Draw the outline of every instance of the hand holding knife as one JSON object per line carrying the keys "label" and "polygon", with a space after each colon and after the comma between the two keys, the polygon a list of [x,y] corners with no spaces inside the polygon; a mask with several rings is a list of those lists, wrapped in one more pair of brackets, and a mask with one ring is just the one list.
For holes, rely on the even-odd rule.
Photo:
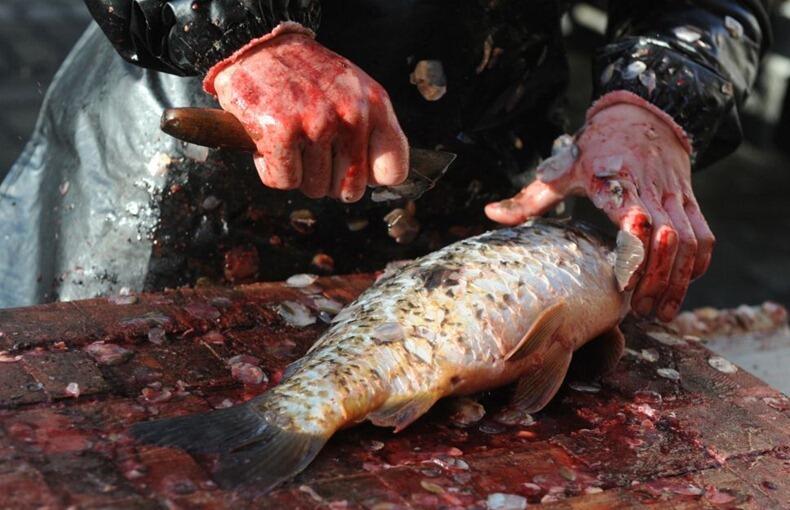
{"label": "hand holding knife", "polygon": [[[162,131],[180,140],[202,146],[213,148],[254,152],[257,146],[237,118],[224,110],[204,108],[172,108],[164,111],[161,121]],[[410,156],[409,173],[407,179],[400,185],[377,188],[372,197],[375,202],[401,198],[416,200],[435,185],[456,158],[455,154],[441,151],[410,148]]]}

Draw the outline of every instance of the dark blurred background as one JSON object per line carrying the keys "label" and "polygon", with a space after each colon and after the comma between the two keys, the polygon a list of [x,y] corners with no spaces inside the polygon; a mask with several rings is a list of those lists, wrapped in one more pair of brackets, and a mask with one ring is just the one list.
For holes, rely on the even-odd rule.
{"label": "dark blurred background", "polygon": [[[773,300],[790,305],[790,181],[790,97],[787,93],[790,76],[790,2],[782,2],[774,14],[776,43],[766,58],[756,90],[748,104],[744,122],[747,140],[737,153],[720,163],[697,174],[695,178],[696,193],[719,241],[712,266],[707,275],[693,286],[686,304],[687,308],[709,305],[720,307]],[[0,0],[0,176],[4,176],[21,151],[34,127],[40,105],[49,84],[61,63],[90,20],[81,0]],[[565,21],[573,78],[569,99],[570,113],[575,126],[579,125],[590,96],[590,51],[601,43],[606,12],[587,4],[578,4]]]}

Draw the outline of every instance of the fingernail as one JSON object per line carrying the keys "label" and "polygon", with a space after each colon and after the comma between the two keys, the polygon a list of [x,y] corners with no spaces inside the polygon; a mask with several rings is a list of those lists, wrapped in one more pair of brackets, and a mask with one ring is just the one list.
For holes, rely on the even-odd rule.
{"label": "fingernail", "polygon": [[641,315],[646,316],[650,314],[653,309],[654,303],[654,299],[649,297],[641,299],[637,304],[636,311]]}

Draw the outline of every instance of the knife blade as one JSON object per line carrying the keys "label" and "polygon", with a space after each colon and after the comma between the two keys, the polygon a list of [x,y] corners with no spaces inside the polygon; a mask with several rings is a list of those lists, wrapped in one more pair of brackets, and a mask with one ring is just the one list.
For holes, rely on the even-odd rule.
{"label": "knife blade", "polygon": [[[160,124],[161,130],[169,135],[186,142],[206,147],[254,152],[257,147],[237,117],[223,110],[207,108],[171,108],[164,111]],[[409,173],[406,180],[400,185],[380,187],[375,189],[371,197],[373,201],[379,202],[403,198],[414,200],[418,199],[427,191],[434,187],[436,183],[446,172],[457,156],[455,154],[443,151],[410,148]]]}

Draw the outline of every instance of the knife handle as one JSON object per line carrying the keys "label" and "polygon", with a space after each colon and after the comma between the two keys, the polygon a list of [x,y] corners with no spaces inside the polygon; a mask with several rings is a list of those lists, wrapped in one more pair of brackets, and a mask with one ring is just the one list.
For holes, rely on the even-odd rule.
{"label": "knife handle", "polygon": [[233,115],[221,109],[201,108],[169,108],[164,111],[160,123],[161,130],[167,134],[183,141],[206,147],[238,150],[252,152],[256,151],[256,145],[239,120]]}

